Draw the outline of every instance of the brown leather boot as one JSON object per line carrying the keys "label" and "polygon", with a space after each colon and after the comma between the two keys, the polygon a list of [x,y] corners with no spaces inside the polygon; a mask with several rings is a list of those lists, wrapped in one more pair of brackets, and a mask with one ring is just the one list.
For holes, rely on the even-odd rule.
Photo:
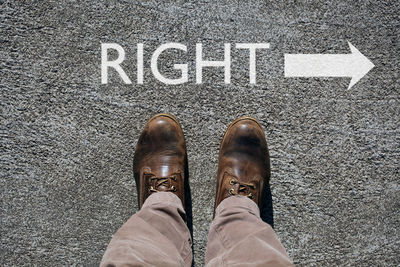
{"label": "brown leather boot", "polygon": [[259,123],[254,118],[248,117],[242,117],[231,123],[226,132],[220,146],[218,170],[217,175],[217,183],[215,209],[219,205],[221,201],[228,197],[235,195],[242,195],[248,197],[258,204],[261,210],[263,202],[266,186],[270,177],[270,160],[265,135]]}
{"label": "brown leather boot", "polygon": [[168,114],[157,114],[148,121],[139,138],[136,148],[133,165],[139,200],[140,209],[147,197],[156,192],[171,192],[177,195],[181,200],[184,206],[184,186],[186,158],[186,148],[184,136],[182,129],[176,118],[172,115]]}

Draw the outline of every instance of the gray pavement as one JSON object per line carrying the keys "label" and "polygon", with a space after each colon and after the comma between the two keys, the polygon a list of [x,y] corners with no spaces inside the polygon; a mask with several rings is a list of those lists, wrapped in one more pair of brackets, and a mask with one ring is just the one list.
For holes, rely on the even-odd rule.
{"label": "gray pavement", "polygon": [[[138,208],[132,170],[132,159],[137,139],[147,119],[158,112],[173,113],[181,121],[187,140],[193,207],[194,248],[196,266],[203,266],[208,228],[212,220],[218,147],[228,123],[242,115],[255,116],[263,125],[270,147],[272,170],[271,184],[276,232],[294,262],[300,266],[400,266],[399,206],[400,108],[399,65],[400,3],[395,1],[217,1],[65,1],[1,1],[0,2],[1,64],[0,74],[1,106],[0,120],[1,230],[0,266],[25,265],[55,266],[66,265],[97,265],[112,235]],[[349,78],[284,78],[284,53],[349,53],[348,40],[374,63],[376,67],[348,91]],[[222,58],[223,43],[270,42],[271,48],[258,53],[257,85],[248,85],[248,53],[232,49],[232,84],[224,85],[223,70],[206,70],[203,84],[195,84],[195,43],[203,43],[208,58],[216,60]],[[189,82],[182,85],[164,85],[152,76],[149,66],[150,55],[160,44],[173,41],[188,45],[188,53],[166,53],[159,62],[164,74],[175,75],[170,66],[177,61],[189,63]],[[125,48],[127,59],[122,65],[134,83],[126,86],[114,72],[108,85],[100,84],[100,46],[101,42],[116,42]],[[136,85],[136,43],[145,43],[145,84]]]}

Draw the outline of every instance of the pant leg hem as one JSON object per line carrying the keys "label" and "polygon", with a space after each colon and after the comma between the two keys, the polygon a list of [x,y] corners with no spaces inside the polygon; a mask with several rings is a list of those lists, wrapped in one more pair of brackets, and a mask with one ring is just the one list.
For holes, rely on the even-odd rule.
{"label": "pant leg hem", "polygon": [[241,207],[249,211],[254,214],[258,217],[260,217],[260,211],[258,206],[254,201],[247,197],[243,196],[233,196],[226,198],[217,206],[216,210],[215,217],[219,216],[223,211],[224,210],[234,206],[235,207]]}
{"label": "pant leg hem", "polygon": [[179,197],[174,194],[170,192],[157,192],[152,194],[145,200],[145,201],[142,207],[143,208],[158,203],[164,203],[173,204],[183,209],[184,211],[183,207],[182,202]]}

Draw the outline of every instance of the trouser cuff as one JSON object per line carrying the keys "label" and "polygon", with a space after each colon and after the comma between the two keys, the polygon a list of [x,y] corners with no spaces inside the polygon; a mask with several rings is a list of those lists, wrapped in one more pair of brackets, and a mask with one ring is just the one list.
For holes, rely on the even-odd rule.
{"label": "trouser cuff", "polygon": [[217,206],[216,211],[216,216],[218,216],[223,212],[226,210],[229,210],[233,208],[242,208],[249,211],[250,212],[258,217],[260,217],[260,211],[258,206],[254,201],[247,197],[243,196],[232,196],[225,199]]}
{"label": "trouser cuff", "polygon": [[143,208],[154,204],[161,203],[171,205],[171,204],[180,208],[183,209],[183,206],[181,201],[179,197],[174,194],[170,192],[158,192],[151,194],[145,201],[142,207]]}

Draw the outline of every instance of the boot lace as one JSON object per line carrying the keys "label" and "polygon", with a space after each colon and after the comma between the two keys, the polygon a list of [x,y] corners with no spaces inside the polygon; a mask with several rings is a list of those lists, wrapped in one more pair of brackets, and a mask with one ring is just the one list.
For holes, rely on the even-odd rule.
{"label": "boot lace", "polygon": [[251,199],[253,199],[254,196],[252,192],[255,188],[256,187],[254,183],[250,183],[240,182],[239,181],[235,179],[231,179],[229,183],[232,187],[229,189],[228,193],[231,195],[243,195]]}
{"label": "boot lace", "polygon": [[[149,179],[150,185],[149,192],[153,193],[154,192],[176,192],[177,190],[176,186],[174,184],[176,183],[177,179],[177,175],[181,174],[178,172],[176,173],[171,174],[173,175],[162,177],[158,177],[151,173],[145,173],[145,175],[147,175],[151,176]],[[160,189],[161,186],[164,186],[165,188]]]}

